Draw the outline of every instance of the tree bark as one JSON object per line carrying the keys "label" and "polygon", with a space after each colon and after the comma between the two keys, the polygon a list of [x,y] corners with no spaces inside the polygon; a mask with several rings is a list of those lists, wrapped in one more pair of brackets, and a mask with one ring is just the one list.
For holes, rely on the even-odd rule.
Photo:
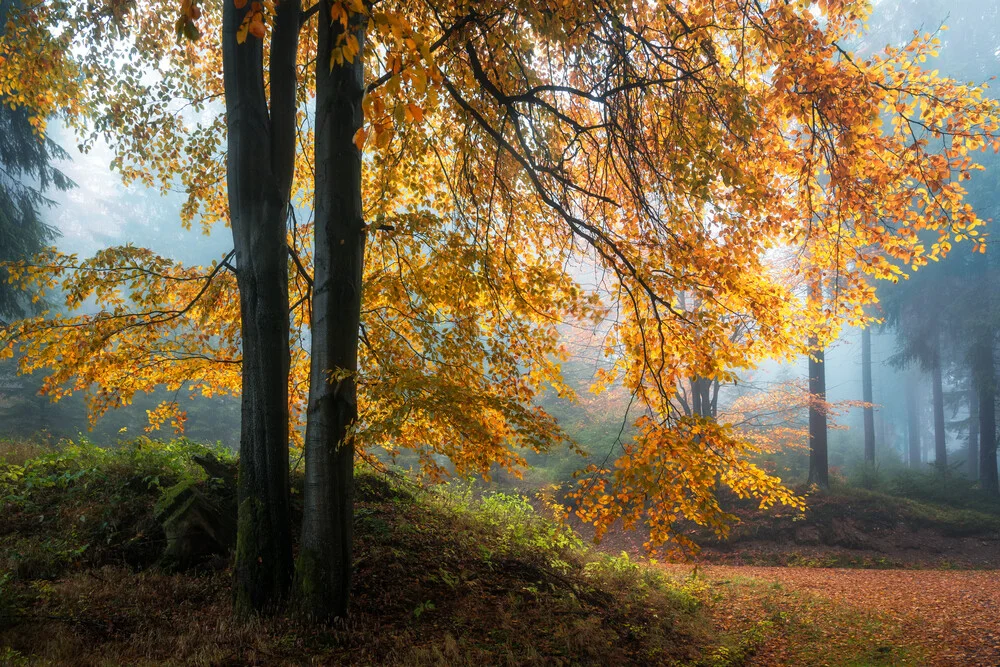
{"label": "tree bark", "polygon": [[241,45],[235,35],[250,5],[238,10],[233,2],[223,2],[223,63],[227,124],[227,181],[230,216],[236,254],[236,272],[240,298],[242,345],[242,403],[238,498],[238,532],[234,578],[234,604],[237,614],[274,611],[287,599],[293,570],[290,533],[288,444],[289,318],[286,235],[290,188],[294,166],[295,62],[298,38],[299,1],[287,0],[278,4],[272,33],[270,78],[272,106],[269,113],[265,88],[262,41],[251,36]]}
{"label": "tree bark", "polygon": [[829,488],[828,454],[824,350],[818,347],[817,338],[810,338],[809,345],[811,351],[809,361],[809,388],[810,396],[809,421],[810,461],[808,483],[815,484],[824,489]]}
{"label": "tree bark", "polygon": [[932,392],[934,423],[935,451],[935,466],[939,472],[945,472],[947,465],[947,457],[943,394],[940,343],[939,334],[935,333],[932,369]]}
{"label": "tree bark", "polygon": [[915,382],[915,378],[911,375],[906,385],[906,400],[909,468],[920,468],[921,462],[921,427],[920,412],[918,406],[917,388]]}
{"label": "tree bark", "polygon": [[863,327],[862,333],[863,401],[867,404],[864,408],[864,455],[866,463],[875,464],[875,431],[873,403],[871,338],[871,330],[867,327]]}
{"label": "tree bark", "polygon": [[979,435],[980,439],[979,452],[979,479],[982,490],[991,496],[1000,496],[1000,485],[998,481],[996,423],[996,374],[992,335],[990,334],[982,337],[975,347],[973,369],[975,374],[976,386],[979,396]]}
{"label": "tree bark", "polygon": [[[363,266],[366,232],[363,219],[361,185],[362,154],[353,140],[363,121],[362,100],[364,92],[363,54],[366,18],[355,15],[349,27],[361,50],[352,61],[331,65],[330,54],[344,30],[339,22],[320,21],[317,61],[316,142],[316,208],[310,393],[307,419],[304,503],[301,550],[296,569],[297,587],[304,614],[318,620],[347,616],[351,582],[352,550],[354,445],[349,432],[357,417],[356,374],[357,370]],[[329,16],[331,0],[321,0],[319,17]]]}
{"label": "tree bark", "polygon": [[967,457],[967,474],[970,480],[977,480],[979,472],[979,450],[980,428],[979,397],[976,383],[975,370],[970,372],[970,381],[968,393],[969,415],[969,427]]}

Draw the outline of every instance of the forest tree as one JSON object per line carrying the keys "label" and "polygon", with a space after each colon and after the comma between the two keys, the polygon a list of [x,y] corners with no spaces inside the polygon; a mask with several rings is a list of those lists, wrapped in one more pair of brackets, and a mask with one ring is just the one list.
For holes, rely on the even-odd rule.
{"label": "forest tree", "polygon": [[[983,222],[964,197],[975,151],[997,146],[997,107],[976,85],[964,85],[920,67],[937,45],[929,34],[863,59],[843,45],[862,28],[869,6],[841,0],[695,4],[528,0],[517,2],[318,3],[225,1],[217,3],[40,3],[19,26],[22,39],[60,47],[87,93],[77,97],[84,137],[96,130],[112,143],[124,179],[185,188],[184,224],[232,224],[238,260],[185,268],[143,249],[117,247],[86,261],[54,252],[11,269],[27,285],[64,290],[69,307],[94,297],[103,308],[98,315],[47,314],[22,322],[15,333],[27,370],[47,368],[51,391],[89,391],[96,413],[164,383],[194,392],[280,391],[287,357],[289,438],[299,447],[306,412],[307,512],[299,584],[310,613],[343,614],[349,583],[352,453],[416,451],[431,477],[445,473],[434,455],[445,455],[458,473],[517,467],[523,448],[543,450],[564,439],[555,421],[532,403],[541,390],[569,391],[560,380],[558,322],[588,323],[605,331],[605,353],[612,363],[594,389],[621,384],[635,396],[637,437],[581,476],[574,509],[601,534],[618,519],[627,527],[648,521],[651,546],[693,546],[675,525],[686,518],[725,533],[727,517],[714,498],[719,484],[768,504],[802,502],[747,459],[755,448],[726,422],[674,410],[677,388],[692,378],[724,383],[761,361],[823,349],[843,322],[862,323],[875,294],[871,278],[897,280],[972,237]],[[285,474],[278,452],[284,425],[268,422],[253,442],[268,443],[269,480]],[[272,517],[253,511],[240,531],[266,541]],[[267,580],[284,582],[284,546],[276,545]],[[605,280],[587,288],[574,267],[599,267]],[[259,502],[286,503],[281,484],[267,486]],[[4,56],[29,66],[30,56],[4,43]],[[295,138],[294,171],[285,177],[289,134]],[[165,404],[158,419],[177,418],[181,407]],[[814,286],[825,299],[804,298],[800,284]],[[694,313],[679,307],[682,294],[700,304]],[[284,408],[268,393],[268,419]]]}

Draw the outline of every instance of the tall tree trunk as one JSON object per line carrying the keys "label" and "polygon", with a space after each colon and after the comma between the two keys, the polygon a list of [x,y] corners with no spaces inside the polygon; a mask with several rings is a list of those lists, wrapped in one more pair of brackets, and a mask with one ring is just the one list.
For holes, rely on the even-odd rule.
{"label": "tall tree trunk", "polygon": [[910,468],[919,468],[921,464],[921,433],[922,429],[917,391],[916,377],[911,373],[905,389],[906,395],[907,426],[908,442],[908,459]]}
{"label": "tall tree trunk", "polygon": [[690,379],[689,384],[690,384],[692,403],[692,414],[696,416],[701,416],[715,418],[717,411],[718,382],[704,377],[697,376]]}
{"label": "tall tree trunk", "polygon": [[872,370],[871,335],[870,329],[866,326],[862,330],[863,401],[867,404],[864,408],[864,455],[866,463],[875,464],[875,431],[873,403]]}
{"label": "tall tree trunk", "polygon": [[973,368],[976,375],[976,386],[979,396],[979,422],[980,426],[979,465],[979,479],[981,488],[988,494],[994,496],[1000,495],[1000,485],[998,481],[996,424],[996,376],[992,332],[985,334],[975,347]]}
{"label": "tall tree trunk", "polygon": [[690,381],[691,395],[693,416],[702,416],[702,393],[700,390],[698,377],[693,377]]}
{"label": "tall tree trunk", "polygon": [[980,426],[979,401],[975,372],[974,369],[970,374],[970,382],[968,392],[969,414],[969,429],[967,455],[967,474],[970,480],[977,480],[979,472],[979,446]]}
{"label": "tall tree trunk", "polygon": [[932,371],[932,385],[934,428],[935,460],[935,467],[941,472],[945,472],[947,465],[947,456],[943,393],[940,342],[940,335],[935,332]]}
{"label": "tall tree trunk", "polygon": [[808,482],[825,489],[829,487],[827,427],[824,350],[818,347],[818,341],[814,337],[809,340],[810,355],[809,362],[809,390],[810,394],[809,419],[810,463]]}
{"label": "tall tree trunk", "polygon": [[[344,30],[340,23],[320,20],[317,62],[316,141],[316,204],[311,374],[306,440],[306,471],[301,551],[297,565],[297,586],[304,612],[315,619],[347,616],[351,582],[354,444],[348,432],[357,418],[356,374],[357,370],[363,266],[366,232],[363,218],[361,188],[361,153],[353,140],[363,121],[364,72],[363,67],[365,16],[352,15],[350,29],[361,49],[352,62],[331,63],[330,54]],[[319,17],[329,17],[332,0],[321,0]]]}
{"label": "tall tree trunk", "polygon": [[233,2],[223,2],[223,62],[227,123],[227,182],[231,224],[236,252],[236,275],[240,295],[242,348],[242,403],[238,495],[238,533],[234,579],[234,604],[238,614],[273,611],[287,598],[293,570],[290,534],[288,442],[289,320],[286,232],[290,188],[294,166],[296,59],[300,2],[287,0],[277,5],[271,48],[271,108],[269,113],[263,75],[263,41],[250,37],[240,45],[235,35],[250,5],[238,10]]}
{"label": "tall tree trunk", "polygon": [[18,6],[22,0],[0,0],[0,37],[5,36],[9,12],[14,6],[14,2],[18,2]]}

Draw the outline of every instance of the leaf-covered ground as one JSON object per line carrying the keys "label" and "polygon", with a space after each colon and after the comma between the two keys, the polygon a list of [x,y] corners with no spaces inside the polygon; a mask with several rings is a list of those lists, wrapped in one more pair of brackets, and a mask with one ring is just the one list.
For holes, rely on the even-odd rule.
{"label": "leaf-covered ground", "polygon": [[999,578],[991,571],[827,570],[812,568],[707,567],[692,576],[692,566],[646,566],[625,555],[612,556],[587,548],[575,534],[538,516],[524,497],[501,493],[476,494],[469,486],[429,492],[405,481],[365,472],[357,476],[355,612],[348,626],[317,628],[301,625],[292,615],[246,624],[231,619],[230,564],[220,556],[187,573],[169,573],[156,564],[165,541],[152,509],[168,488],[186,479],[214,488],[190,459],[207,450],[194,444],[141,441],[107,451],[86,443],[54,449],[0,447],[0,665],[248,665],[353,664],[376,665],[667,665],[697,667],[765,665],[998,665]]}
{"label": "leaf-covered ground", "polygon": [[[893,665],[1000,666],[1000,574],[994,571],[825,569],[794,567],[707,566],[699,569],[715,593],[711,613],[719,629],[731,632],[743,628],[764,628],[749,665]],[[677,577],[689,577],[691,566],[664,566]]]}

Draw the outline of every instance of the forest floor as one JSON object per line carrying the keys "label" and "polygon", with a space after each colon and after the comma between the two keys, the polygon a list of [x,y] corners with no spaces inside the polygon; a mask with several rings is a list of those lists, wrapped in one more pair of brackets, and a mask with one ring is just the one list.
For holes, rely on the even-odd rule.
{"label": "forest floor", "polygon": [[[698,569],[715,593],[709,611],[719,632],[743,631],[752,627],[761,628],[762,637],[746,665],[924,665],[964,667],[996,667],[1000,662],[1000,577],[996,571],[838,569],[807,567],[707,566]],[[690,576],[692,566],[664,565],[678,580]]]}
{"label": "forest floor", "polygon": [[[186,572],[173,572],[158,561],[166,543],[154,509],[184,479],[210,496],[226,486],[191,463],[205,448],[181,441],[164,445],[144,441],[110,451],[85,444],[58,449],[0,447],[0,665],[314,665],[658,665],[717,667],[748,665],[928,665],[995,666],[1000,664],[1000,577],[975,555],[960,558],[956,545],[975,539],[992,546],[995,516],[854,493],[821,499],[808,517],[744,513],[733,544],[713,544],[699,566],[644,563],[624,536],[615,536],[596,551],[570,531],[538,516],[525,498],[507,493],[477,493],[466,484],[429,492],[401,479],[361,471],[357,478],[355,582],[351,623],[334,627],[305,626],[292,615],[243,623],[231,618],[231,564],[217,556]],[[744,550],[848,549],[826,541],[859,540],[853,554],[799,560],[812,568],[710,565]],[[912,531],[931,531],[938,546],[906,564],[910,569],[860,569],[862,565],[890,566],[898,554],[876,562],[872,556]],[[839,562],[860,566],[850,570],[821,567]]]}

